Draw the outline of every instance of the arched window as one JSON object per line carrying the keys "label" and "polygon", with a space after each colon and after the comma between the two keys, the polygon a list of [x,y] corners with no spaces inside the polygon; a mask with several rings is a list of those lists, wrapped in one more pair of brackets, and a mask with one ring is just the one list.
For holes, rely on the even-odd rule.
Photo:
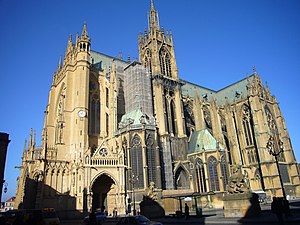
{"label": "arched window", "polygon": [[206,181],[204,166],[204,165],[201,159],[198,158],[196,161],[196,179],[198,192],[203,193],[203,192],[207,192]]}
{"label": "arched window", "polygon": [[96,82],[92,81],[91,81],[89,85],[89,133],[92,135],[96,135],[100,134],[100,103],[99,90],[99,86]]}
{"label": "arched window", "polygon": [[172,133],[175,135],[177,135],[177,130],[176,121],[176,117],[175,104],[173,99],[172,98],[170,106],[171,110],[170,119],[171,119],[172,129]]}
{"label": "arched window", "polygon": [[55,139],[56,144],[63,144],[64,142],[64,128],[65,126],[64,117],[65,103],[66,87],[62,86],[61,92],[58,99],[56,122]]}
{"label": "arched window", "polygon": [[268,107],[269,106],[265,106],[265,111],[267,119],[268,126],[270,131],[272,132],[270,133],[277,134],[278,134],[278,131],[276,123],[274,118],[273,115]]}
{"label": "arched window", "polygon": [[183,106],[185,120],[186,126],[185,124],[186,132],[187,137],[190,137],[193,132],[195,129],[195,120],[193,110],[193,105],[191,101],[188,100],[183,102],[184,104],[184,108]]}
{"label": "arched window", "polygon": [[223,180],[223,187],[225,192],[228,182],[228,168],[226,160],[225,154],[221,156],[220,164],[222,176],[223,177],[222,182]]}
{"label": "arched window", "polygon": [[177,121],[176,114],[176,109],[174,99],[174,95],[175,95],[173,91],[166,88],[164,90],[164,110],[165,124],[165,128],[168,133],[176,136],[178,133]]}
{"label": "arched window", "polygon": [[182,167],[179,167],[176,172],[175,175],[175,188],[178,189],[189,189],[189,180],[187,175],[185,171]]}
{"label": "arched window", "polygon": [[170,55],[166,48],[164,47],[162,47],[159,52],[159,56],[160,64],[161,74],[170,77],[172,76],[171,69],[171,62]]}
{"label": "arched window", "polygon": [[215,157],[211,156],[208,159],[208,167],[209,177],[210,191],[220,191],[219,180],[219,178],[217,170],[217,161]]}
{"label": "arched window", "polygon": [[149,69],[150,75],[152,75],[152,54],[150,49],[147,49],[146,52],[144,62],[145,62],[145,66]]}
{"label": "arched window", "polygon": [[148,175],[148,183],[152,182],[156,183],[156,155],[155,151],[154,142],[153,134],[149,133],[148,132],[146,139],[146,145],[147,157]]}
{"label": "arched window", "polygon": [[253,145],[253,141],[252,126],[251,128],[252,124],[251,117],[250,112],[251,114],[249,107],[246,105],[244,105],[243,108],[243,119],[242,117],[243,128],[245,140],[246,146],[251,146]]}
{"label": "arched window", "polygon": [[135,175],[133,176],[138,179],[135,180],[135,188],[139,188],[140,189],[144,188],[144,179],[143,170],[142,145],[140,137],[137,135],[135,135],[132,140],[131,143],[130,153],[131,165],[131,175]]}
{"label": "arched window", "polygon": [[[265,111],[267,119],[268,126],[270,131],[276,138],[275,137],[276,141],[276,145],[278,143],[279,139],[279,134],[277,126],[273,115],[268,107],[269,106],[265,106]],[[278,161],[283,162],[285,162],[284,152],[283,154],[283,152],[278,155]]]}
{"label": "arched window", "polygon": [[169,113],[168,107],[169,103],[168,105],[168,92],[165,88],[164,91],[164,105],[165,113],[164,111],[165,121],[165,128],[167,132],[170,132],[169,125],[169,117],[168,113],[169,115],[168,111]]}

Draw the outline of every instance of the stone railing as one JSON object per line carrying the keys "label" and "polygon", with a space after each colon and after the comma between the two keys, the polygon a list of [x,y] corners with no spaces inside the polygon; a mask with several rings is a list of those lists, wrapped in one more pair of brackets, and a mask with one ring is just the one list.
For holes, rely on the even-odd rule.
{"label": "stone railing", "polygon": [[118,165],[118,158],[112,157],[110,158],[91,158],[91,165],[96,165],[107,166],[111,166]]}

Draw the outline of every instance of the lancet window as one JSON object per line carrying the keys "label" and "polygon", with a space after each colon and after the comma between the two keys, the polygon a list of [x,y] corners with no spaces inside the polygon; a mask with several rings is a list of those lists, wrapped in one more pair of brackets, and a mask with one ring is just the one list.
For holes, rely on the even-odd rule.
{"label": "lancet window", "polygon": [[278,134],[278,131],[276,123],[272,113],[271,113],[270,109],[266,106],[265,107],[265,111],[267,119],[267,123],[270,131],[272,134]]}
{"label": "lancet window", "polygon": [[170,90],[166,89],[164,89],[164,99],[165,117],[165,121],[166,131],[170,134],[177,135],[177,126],[175,105],[174,98],[174,92]]}
{"label": "lancet window", "polygon": [[253,141],[252,124],[250,112],[250,108],[246,105],[244,105],[242,111],[243,109],[242,114],[243,112],[242,118],[243,128],[245,140],[246,146],[251,146],[253,145]]}
{"label": "lancet window", "polygon": [[209,177],[210,191],[220,191],[219,178],[217,168],[217,161],[215,157],[211,156],[208,159],[208,167]]}
{"label": "lancet window", "polygon": [[164,47],[162,47],[159,52],[159,56],[160,64],[161,74],[170,77],[172,76],[171,67],[171,61],[170,54],[166,48]]}
{"label": "lancet window", "polygon": [[145,66],[149,69],[150,75],[152,75],[152,54],[150,49],[147,49],[146,52],[144,62],[145,62]]}
{"label": "lancet window", "polygon": [[185,129],[186,127],[186,134],[189,138],[195,129],[195,122],[194,115],[192,107],[192,103],[189,101],[185,101],[184,104],[184,115],[186,124]]}
{"label": "lancet window", "polygon": [[223,179],[222,178],[223,183],[223,187],[225,191],[226,189],[226,187],[228,183],[228,163],[226,162],[226,158],[224,153],[221,157],[220,163],[221,171]]}
{"label": "lancet window", "polygon": [[207,192],[206,181],[204,165],[201,159],[198,158],[195,163],[196,163],[196,179],[198,192],[202,193],[203,192]]}
{"label": "lancet window", "polygon": [[134,187],[140,189],[144,188],[144,181],[142,153],[142,145],[140,137],[137,135],[135,135],[132,140],[131,143],[130,153],[131,167],[131,176],[134,177],[132,181],[133,183],[134,181]]}
{"label": "lancet window", "polygon": [[148,133],[146,139],[146,146],[147,156],[148,174],[148,183],[152,182],[156,183],[156,156],[155,152],[154,139],[152,134]]}
{"label": "lancet window", "polygon": [[65,98],[65,90],[66,88],[64,87],[61,92],[59,96],[57,108],[57,114],[56,119],[57,117],[56,125],[55,138],[56,144],[63,144],[64,142],[64,129],[65,125],[64,118]]}
{"label": "lancet window", "polygon": [[92,135],[96,135],[100,134],[100,102],[99,91],[99,87],[97,83],[91,81],[89,87],[89,94],[90,92],[89,99],[89,133]]}

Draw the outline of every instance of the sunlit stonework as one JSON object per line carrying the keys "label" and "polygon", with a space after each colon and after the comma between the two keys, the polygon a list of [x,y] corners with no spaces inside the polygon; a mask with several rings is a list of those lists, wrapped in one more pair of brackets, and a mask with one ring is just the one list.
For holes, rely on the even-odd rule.
{"label": "sunlit stonework", "polygon": [[254,192],[266,192],[269,197],[282,195],[275,159],[268,152],[266,144],[271,134],[282,141],[284,150],[279,159],[279,166],[287,195],[292,198],[300,195],[298,170],[286,125],[276,99],[271,93],[268,87],[264,87],[256,70],[249,76],[244,79],[217,91],[194,84],[179,78],[176,63],[172,33],[165,30],[159,25],[158,14],[151,0],[148,30],[138,35],[139,63],[108,56],[91,49],[91,42],[85,23],[81,35],[69,39],[64,59],[59,62],[58,69],[54,74],[45,115],[41,146],[36,146],[35,133],[31,130],[29,142],[25,145],[19,179],[15,207],[28,208],[55,207],[61,217],[74,216],[74,211],[79,216],[93,209],[102,208],[112,215],[114,208],[123,215],[134,200],[137,209],[144,196],[149,196],[159,202],[167,212],[173,212],[179,208],[178,200],[169,197],[195,195],[199,206],[223,208],[223,196],[226,192],[232,168],[240,168],[242,174],[247,175],[247,188]]}

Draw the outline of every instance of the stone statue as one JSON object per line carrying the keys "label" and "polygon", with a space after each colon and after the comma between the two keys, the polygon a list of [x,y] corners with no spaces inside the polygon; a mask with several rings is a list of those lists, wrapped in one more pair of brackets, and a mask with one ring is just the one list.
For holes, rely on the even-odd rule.
{"label": "stone statue", "polygon": [[228,184],[227,187],[227,191],[229,194],[233,194],[244,193],[248,191],[249,191],[250,187],[249,188],[249,183],[245,174],[242,174],[241,167],[239,166],[235,166],[233,169],[233,173],[229,178]]}
{"label": "stone statue", "polygon": [[157,199],[157,193],[155,193],[155,184],[154,182],[150,182],[149,187],[147,190],[146,196],[151,199],[155,201],[157,201],[158,197]]}

